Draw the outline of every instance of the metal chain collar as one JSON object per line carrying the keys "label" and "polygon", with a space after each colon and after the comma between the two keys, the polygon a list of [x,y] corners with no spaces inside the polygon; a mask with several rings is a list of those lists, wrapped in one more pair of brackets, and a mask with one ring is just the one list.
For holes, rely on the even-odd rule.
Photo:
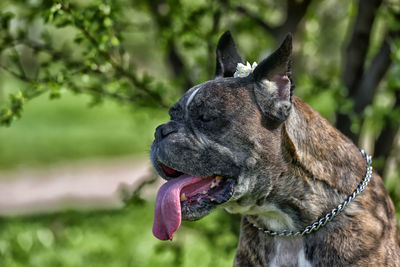
{"label": "metal chain collar", "polygon": [[318,220],[302,229],[302,230],[296,232],[288,230],[277,231],[273,231],[266,229],[260,227],[255,224],[253,226],[266,234],[273,236],[284,236],[288,237],[293,236],[303,236],[319,229],[324,226],[343,211],[347,205],[357,197],[360,193],[364,191],[368,184],[371,178],[372,174],[372,157],[365,152],[362,148],[360,151],[364,157],[366,161],[367,165],[366,174],[362,181],[356,189],[344,202],[340,204]]}

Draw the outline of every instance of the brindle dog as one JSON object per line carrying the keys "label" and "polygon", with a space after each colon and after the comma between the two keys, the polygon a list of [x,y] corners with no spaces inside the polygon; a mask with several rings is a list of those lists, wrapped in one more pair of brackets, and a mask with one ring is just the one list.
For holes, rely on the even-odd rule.
{"label": "brindle dog", "polygon": [[232,77],[241,58],[230,35],[228,31],[221,37],[217,49],[217,68],[216,77],[189,90],[170,110],[171,120],[157,128],[151,151],[151,159],[156,170],[167,182],[161,187],[157,196],[153,234],[161,240],[171,239],[183,219],[196,220],[208,214],[219,205],[229,212],[243,214],[240,238],[234,266],[400,266],[400,251],[397,241],[397,230],[394,206],[386,191],[380,176],[373,172],[368,186],[338,216],[316,231],[295,237],[271,236],[256,227],[276,231],[298,231],[318,220],[350,196],[366,176],[367,162],[357,147],[308,105],[293,95],[293,86],[290,76],[290,60],[292,48],[292,38],[289,34],[279,48],[257,66],[249,76],[238,78]]}

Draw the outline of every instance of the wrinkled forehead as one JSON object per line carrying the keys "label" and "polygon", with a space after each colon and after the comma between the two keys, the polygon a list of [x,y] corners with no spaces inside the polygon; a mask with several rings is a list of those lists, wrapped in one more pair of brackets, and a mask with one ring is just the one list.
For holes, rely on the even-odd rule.
{"label": "wrinkled forehead", "polygon": [[207,90],[207,86],[206,83],[204,83],[193,87],[187,91],[184,95],[180,100],[181,103],[180,103],[186,110],[198,93],[198,98],[204,98],[205,91]]}
{"label": "wrinkled forehead", "polygon": [[201,84],[195,86],[186,92],[178,102],[181,108],[188,109],[192,105],[200,104],[206,102],[210,102],[225,101],[233,97],[238,94],[241,88],[246,88],[249,84],[248,79],[238,78],[222,78],[214,80],[205,82]]}

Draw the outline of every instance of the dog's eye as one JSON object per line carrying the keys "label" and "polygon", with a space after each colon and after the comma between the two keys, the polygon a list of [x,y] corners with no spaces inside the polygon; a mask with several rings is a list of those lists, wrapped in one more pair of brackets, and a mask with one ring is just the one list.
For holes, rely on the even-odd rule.
{"label": "dog's eye", "polygon": [[216,119],[217,118],[213,116],[208,114],[203,114],[199,116],[199,120],[203,122],[208,122],[212,121]]}

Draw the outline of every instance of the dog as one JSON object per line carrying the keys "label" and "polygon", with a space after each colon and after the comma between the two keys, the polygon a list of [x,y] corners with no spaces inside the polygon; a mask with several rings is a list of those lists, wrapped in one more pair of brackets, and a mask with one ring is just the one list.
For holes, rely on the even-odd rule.
{"label": "dog", "polygon": [[169,110],[170,121],[157,127],[150,154],[153,166],[160,176],[168,181],[157,192],[153,233],[160,240],[169,240],[180,226],[181,220],[198,220],[220,206],[229,212],[242,214],[240,237],[234,266],[400,266],[400,251],[397,239],[398,234],[394,206],[386,191],[381,178],[370,166],[371,158],[357,147],[301,99],[293,95],[294,87],[291,77],[292,36],[288,34],[278,49],[265,59],[247,77],[233,77],[239,63],[243,63],[230,33],[226,32],[218,41],[216,74],[214,79],[195,86],[186,92]]}

